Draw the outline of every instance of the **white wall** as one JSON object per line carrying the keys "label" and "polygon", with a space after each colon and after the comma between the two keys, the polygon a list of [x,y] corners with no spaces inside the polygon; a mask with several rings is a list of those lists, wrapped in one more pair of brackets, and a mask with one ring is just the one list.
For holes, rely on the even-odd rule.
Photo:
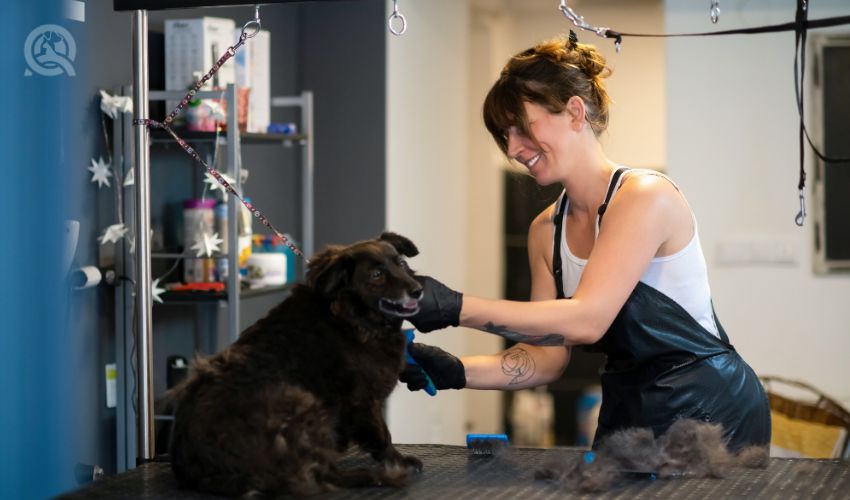
{"label": "white wall", "polygon": [[[798,210],[798,121],[794,98],[793,63],[794,33],[672,40],[667,42],[667,156],[669,173],[681,184],[697,216],[717,313],[737,349],[759,374],[774,374],[805,381],[841,400],[850,401],[850,276],[815,276],[811,270],[812,219],[801,229],[792,221]],[[794,20],[794,2],[783,0],[742,0],[722,2],[721,23],[715,28],[708,19],[707,2],[666,1],[666,32],[685,32],[782,23]],[[717,251],[734,245],[765,244],[775,246],[786,245],[794,252],[795,264],[781,266],[774,264],[720,265]],[[810,3],[810,19],[850,14],[848,0],[821,0]]]}
{"label": "white wall", "polygon": [[[467,174],[466,170],[467,48],[468,17],[466,1],[452,0],[403,1],[399,6],[408,21],[408,31],[402,36],[387,35],[387,227],[411,238],[422,254],[411,261],[412,267],[425,274],[433,275],[448,285],[460,290],[466,290],[465,258],[467,245],[466,208]],[[422,392],[412,393],[401,389],[394,392],[388,404],[388,423],[395,442],[436,443],[460,444],[464,442],[466,416],[465,391],[441,391],[434,399]],[[422,340],[457,354],[464,354],[466,340],[461,330],[432,333]],[[387,1],[387,12],[391,12],[392,1]]]}

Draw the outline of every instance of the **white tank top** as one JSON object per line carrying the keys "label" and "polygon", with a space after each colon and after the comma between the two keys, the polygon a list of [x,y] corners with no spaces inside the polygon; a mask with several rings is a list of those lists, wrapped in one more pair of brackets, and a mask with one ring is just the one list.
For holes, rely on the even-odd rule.
{"label": "white tank top", "polygon": [[[645,273],[641,276],[640,281],[664,294],[677,303],[711,333],[719,337],[718,329],[715,323],[705,260],[701,247],[698,234],[696,220],[692,213],[694,221],[694,235],[686,246],[672,255],[653,258]],[[576,256],[570,251],[567,239],[567,211],[569,200],[567,201],[562,222],[562,239],[560,249],[563,272],[562,278],[565,296],[570,297],[574,294],[587,261]],[[629,169],[625,175],[646,174],[662,176],[678,188],[669,178],[653,170],[637,169]],[[614,194],[618,190],[625,176],[623,174],[615,187]],[[559,207],[563,193],[556,202],[555,208]],[[596,235],[599,231],[599,218],[597,217]]]}

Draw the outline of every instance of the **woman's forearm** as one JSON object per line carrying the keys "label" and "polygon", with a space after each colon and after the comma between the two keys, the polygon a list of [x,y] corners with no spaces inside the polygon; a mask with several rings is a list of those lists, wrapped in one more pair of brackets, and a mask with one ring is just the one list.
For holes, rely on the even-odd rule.
{"label": "woman's forearm", "polygon": [[461,358],[466,374],[466,387],[473,389],[495,389],[516,390],[546,384],[559,378],[569,361],[569,348],[561,347],[543,347],[518,344],[500,354],[484,356],[469,356]]}
{"label": "woman's forearm", "polygon": [[567,346],[593,343],[601,336],[607,326],[594,319],[593,315],[586,314],[587,307],[582,308],[571,299],[524,302],[501,300],[491,300],[465,295],[460,316],[460,325],[474,328],[504,337],[509,340],[539,346]]}

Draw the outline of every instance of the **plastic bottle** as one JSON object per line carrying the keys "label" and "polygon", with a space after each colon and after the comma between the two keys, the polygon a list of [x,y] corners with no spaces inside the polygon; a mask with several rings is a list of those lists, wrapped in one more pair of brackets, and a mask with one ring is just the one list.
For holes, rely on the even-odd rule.
{"label": "plastic bottle", "polygon": [[188,257],[184,259],[184,281],[188,283],[214,281],[214,262],[212,258],[195,258],[195,253],[191,248],[201,239],[205,233],[210,235],[214,232],[215,220],[214,212],[215,200],[190,199],[184,201],[183,215],[184,233],[184,254]]}
{"label": "plastic bottle", "polygon": [[[219,238],[223,240],[220,246],[222,254],[228,254],[229,249],[228,226],[228,205],[224,202],[219,202],[215,207],[215,217],[216,231],[219,235]],[[219,256],[216,260],[216,266],[215,275],[217,281],[226,281],[228,274],[228,258]]]}
{"label": "plastic bottle", "polygon": [[[252,228],[253,215],[243,204],[239,210],[238,230],[239,262],[240,274],[245,274],[247,261],[252,251],[252,237],[253,233]],[[251,204],[251,199],[245,196],[244,200]]]}

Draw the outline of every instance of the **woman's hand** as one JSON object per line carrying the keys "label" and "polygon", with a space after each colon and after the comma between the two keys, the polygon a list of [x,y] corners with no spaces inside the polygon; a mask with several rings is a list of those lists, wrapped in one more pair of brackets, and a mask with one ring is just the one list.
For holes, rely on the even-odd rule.
{"label": "woman's hand", "polygon": [[456,357],[440,348],[420,343],[409,343],[408,352],[420,366],[407,364],[399,376],[400,381],[408,385],[409,390],[414,391],[424,389],[428,382],[422,371],[424,369],[431,378],[436,389],[440,390],[449,389],[461,389],[465,387],[466,383],[465,369],[463,363]]}
{"label": "woman's hand", "polygon": [[425,333],[450,326],[458,326],[462,305],[463,295],[449,288],[440,282],[428,276],[417,276],[416,278],[423,286],[423,295],[419,302],[419,313],[407,319],[415,326],[418,331]]}

